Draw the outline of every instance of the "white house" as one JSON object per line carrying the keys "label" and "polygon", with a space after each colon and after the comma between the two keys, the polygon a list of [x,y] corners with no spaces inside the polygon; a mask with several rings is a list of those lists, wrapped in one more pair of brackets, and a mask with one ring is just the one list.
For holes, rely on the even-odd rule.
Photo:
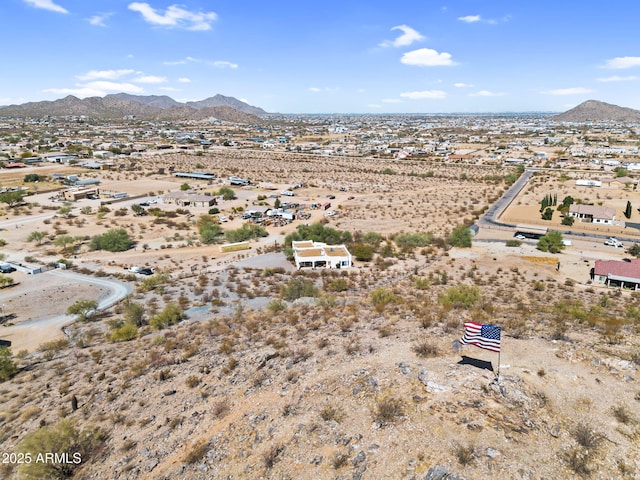
{"label": "white house", "polygon": [[298,269],[305,267],[342,268],[349,268],[352,264],[352,256],[344,245],[328,245],[318,242],[314,242],[310,241],[293,241],[292,246],[294,250],[294,259]]}
{"label": "white house", "polygon": [[616,210],[612,208],[591,205],[571,204],[569,211],[569,216],[577,218],[589,222],[599,224],[608,224],[610,225],[614,223]]}

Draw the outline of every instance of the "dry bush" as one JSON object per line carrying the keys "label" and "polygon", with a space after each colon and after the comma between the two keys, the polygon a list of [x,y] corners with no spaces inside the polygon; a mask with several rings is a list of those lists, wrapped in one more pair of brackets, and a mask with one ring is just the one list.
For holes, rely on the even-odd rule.
{"label": "dry bush", "polygon": [[574,437],[578,444],[588,449],[594,450],[598,448],[603,440],[603,436],[599,433],[594,430],[588,425],[580,423],[576,426],[572,432]]}
{"label": "dry bush", "polygon": [[185,456],[184,463],[189,464],[193,464],[199,461],[203,457],[206,452],[208,448],[208,442],[202,439],[194,443],[194,444]]}
{"label": "dry bush", "polygon": [[374,414],[374,419],[383,425],[385,424],[392,423],[404,415],[406,406],[404,400],[396,397],[386,396],[378,400]]}
{"label": "dry bush", "polygon": [[464,466],[468,465],[474,462],[477,456],[476,447],[470,444],[464,445],[459,443],[454,446],[454,453],[459,463]]}
{"label": "dry bush", "polygon": [[420,357],[425,358],[437,357],[440,353],[440,349],[437,343],[429,339],[425,339],[412,346],[412,350]]}
{"label": "dry bush", "polygon": [[267,469],[271,469],[275,464],[278,460],[278,458],[284,450],[285,446],[281,444],[271,445],[262,455],[264,465]]}
{"label": "dry bush", "polygon": [[328,405],[321,409],[320,414],[321,418],[325,421],[335,421],[339,423],[344,417],[344,412],[340,408],[330,405]]}

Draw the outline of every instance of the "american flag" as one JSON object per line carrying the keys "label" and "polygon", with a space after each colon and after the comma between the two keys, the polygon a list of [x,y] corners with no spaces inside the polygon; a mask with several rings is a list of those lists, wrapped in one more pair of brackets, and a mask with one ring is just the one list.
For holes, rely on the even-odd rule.
{"label": "american flag", "polygon": [[501,327],[483,324],[479,324],[474,322],[469,322],[464,324],[465,331],[464,335],[460,341],[461,344],[470,344],[475,345],[481,348],[497,352],[500,352],[501,336]]}

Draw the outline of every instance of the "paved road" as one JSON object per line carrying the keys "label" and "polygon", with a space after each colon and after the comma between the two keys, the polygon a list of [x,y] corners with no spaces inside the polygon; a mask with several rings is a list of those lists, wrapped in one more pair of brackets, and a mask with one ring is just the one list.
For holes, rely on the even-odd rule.
{"label": "paved road", "polygon": [[[25,348],[32,350],[40,344],[58,336],[62,328],[74,322],[75,317],[64,314],[30,320],[6,327],[0,330],[3,339],[11,340],[15,351]],[[37,275],[45,282],[48,275],[59,276],[79,282],[84,282],[102,286],[109,290],[109,294],[99,302],[98,310],[103,310],[113,305],[127,296],[132,290],[130,286],[112,279],[88,276],[65,270],[53,270]]]}

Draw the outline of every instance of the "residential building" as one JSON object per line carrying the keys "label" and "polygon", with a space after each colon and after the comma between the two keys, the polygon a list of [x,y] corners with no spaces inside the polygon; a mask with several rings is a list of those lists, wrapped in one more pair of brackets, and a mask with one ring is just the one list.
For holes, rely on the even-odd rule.
{"label": "residential building", "polygon": [[569,211],[569,216],[577,218],[584,222],[587,222],[599,224],[605,224],[612,225],[615,221],[615,209],[601,206],[589,205],[581,205],[571,204]]}
{"label": "residential building", "polygon": [[325,243],[310,241],[293,241],[292,245],[294,252],[294,260],[298,269],[305,267],[318,268],[347,268],[352,266],[352,257],[345,245],[326,245]]}

